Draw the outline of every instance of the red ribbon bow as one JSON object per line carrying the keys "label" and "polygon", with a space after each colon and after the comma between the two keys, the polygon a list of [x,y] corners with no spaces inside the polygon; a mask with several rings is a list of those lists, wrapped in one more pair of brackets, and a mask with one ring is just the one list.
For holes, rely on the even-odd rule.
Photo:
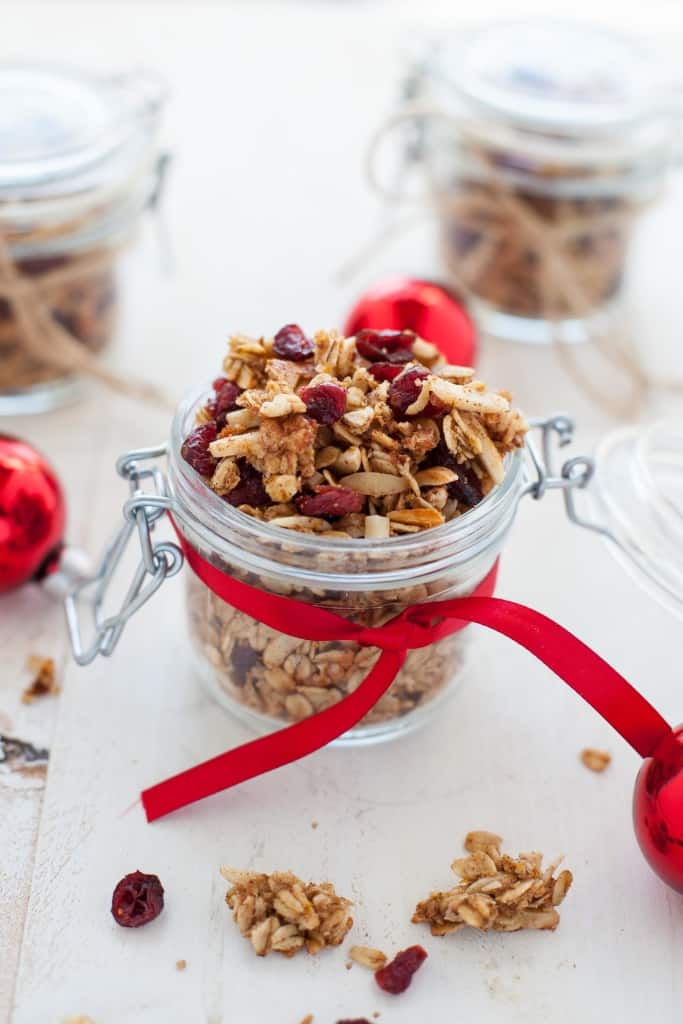
{"label": "red ribbon bow", "polygon": [[497,562],[471,596],[409,606],[395,618],[379,627],[362,627],[328,610],[254,588],[229,576],[204,559],[177,530],[183,551],[192,570],[217,596],[245,614],[285,634],[315,641],[349,641],[378,648],[383,652],[363,682],[340,702],[296,723],[242,745],[153,786],[142,793],[142,802],[149,822],[187,805],[315,752],[353,727],[368,713],[393,682],[409,651],[435,642],[474,622],[487,626],[522,645],[557,674],[619,732],[643,758],[658,753],[672,740],[672,729],[662,716],[618,673],[586,645],[554,621],[528,607],[492,597],[496,582]]}

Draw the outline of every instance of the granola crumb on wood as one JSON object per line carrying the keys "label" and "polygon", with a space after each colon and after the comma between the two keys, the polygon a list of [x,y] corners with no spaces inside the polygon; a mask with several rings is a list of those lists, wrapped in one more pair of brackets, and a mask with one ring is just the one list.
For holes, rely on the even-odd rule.
{"label": "granola crumb on wood", "polygon": [[612,761],[611,755],[607,752],[592,748],[586,748],[580,753],[580,758],[585,767],[596,773],[603,773]]}
{"label": "granola crumb on wood", "polygon": [[27,666],[34,676],[31,682],[25,689],[22,695],[22,702],[26,704],[32,703],[34,699],[47,695],[58,694],[59,690],[56,679],[55,659],[32,655],[27,660]]}
{"label": "granola crumb on wood", "polygon": [[500,852],[502,838],[490,832],[476,831],[467,834],[464,846],[470,856],[454,860],[452,870],[462,879],[458,885],[447,891],[435,892],[418,904],[412,918],[413,923],[429,923],[433,935],[443,936],[467,926],[480,930],[513,931],[524,929],[555,930],[560,920],[557,907],[563,900],[574,879],[570,871],[564,870],[555,876],[561,857],[544,869],[540,852],[520,853],[517,859]]}
{"label": "granola crumb on wood", "polygon": [[326,947],[340,945],[353,923],[349,913],[351,901],[337,895],[331,883],[305,883],[290,872],[275,872],[271,875],[222,867],[221,874],[231,885],[225,898],[242,935],[249,939],[256,954],[263,957],[273,950],[289,957],[294,955],[304,948],[311,954],[316,954]]}

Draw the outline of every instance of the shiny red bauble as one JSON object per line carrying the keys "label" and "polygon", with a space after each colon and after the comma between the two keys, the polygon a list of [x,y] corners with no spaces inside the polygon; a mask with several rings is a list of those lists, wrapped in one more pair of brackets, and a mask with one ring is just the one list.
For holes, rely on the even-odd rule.
{"label": "shiny red bauble", "polygon": [[634,792],[633,811],[634,828],[641,850],[655,872],[670,886],[683,893],[683,725],[674,731],[673,738],[659,756],[648,758],[644,761],[637,778]]}
{"label": "shiny red bauble", "polygon": [[414,278],[396,277],[382,282],[365,292],[356,303],[347,318],[344,329],[346,335],[354,335],[363,329],[412,330],[421,337],[437,346],[451,365],[474,366],[477,349],[476,332],[473,322],[462,304],[452,292],[439,284]]}
{"label": "shiny red bauble", "polygon": [[29,445],[17,439],[0,434],[0,593],[30,580],[41,578],[57,561],[62,544],[65,524],[65,505],[62,491],[54,471],[39,453]]}

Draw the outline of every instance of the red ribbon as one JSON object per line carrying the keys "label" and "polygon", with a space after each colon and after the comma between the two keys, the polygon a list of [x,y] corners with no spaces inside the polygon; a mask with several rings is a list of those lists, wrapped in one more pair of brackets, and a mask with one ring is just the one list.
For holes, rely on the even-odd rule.
{"label": "red ribbon", "polygon": [[177,530],[185,556],[193,571],[216,595],[240,611],[287,635],[318,641],[351,641],[382,650],[379,660],[356,690],[334,705],[299,722],[239,746],[143,791],[142,802],[149,822],[182,807],[305,756],[325,746],[358,723],[392,684],[409,650],[429,645],[473,622],[489,627],[517,642],[548,666],[593,708],[644,758],[665,749],[673,731],[660,714],[616,671],[581,641],[548,617],[522,605],[493,597],[498,563],[470,596],[410,606],[383,626],[363,627],[324,609],[254,588],[229,576],[204,559]]}

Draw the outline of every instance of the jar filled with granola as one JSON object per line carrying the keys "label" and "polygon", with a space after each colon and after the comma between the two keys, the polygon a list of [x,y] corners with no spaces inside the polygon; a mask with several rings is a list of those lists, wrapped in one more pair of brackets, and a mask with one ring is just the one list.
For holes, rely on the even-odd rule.
{"label": "jar filled with granola", "polygon": [[0,413],[40,412],[62,403],[73,395],[78,374],[92,369],[96,355],[111,341],[117,314],[116,265],[120,248],[133,235],[141,214],[157,197],[161,161],[157,136],[163,96],[158,80],[143,72],[106,78],[56,66],[23,63],[0,65]]}
{"label": "jar filled with granola", "polygon": [[[383,625],[411,605],[470,594],[490,575],[513,520],[525,482],[522,453],[527,426],[505,392],[489,392],[468,367],[447,365],[434,347],[408,331],[362,331],[350,339],[322,331],[309,338],[298,326],[289,325],[270,338],[232,337],[221,375],[211,389],[193,395],[177,410],[169,448],[169,488],[176,527],[190,549],[227,577],[243,581],[264,595],[285,595],[302,604],[291,613],[305,615],[306,604],[327,609],[361,626]],[[379,656],[379,650],[353,642],[306,640],[283,633],[236,609],[191,571],[186,574],[189,626],[198,672],[218,700],[262,731],[297,721],[340,701],[360,684]],[[409,653],[393,684],[363,721],[346,736],[353,741],[388,737],[419,723],[464,675],[466,630]]]}
{"label": "jar filled with granola", "polygon": [[662,63],[638,40],[577,23],[545,19],[497,23],[442,39],[420,66],[409,91],[416,101],[400,116],[414,126],[409,151],[422,157],[438,215],[443,259],[453,282],[471,298],[480,327],[493,336],[528,342],[583,341],[610,324],[610,314],[622,293],[635,226],[644,208],[657,197],[677,153],[680,118],[671,81],[664,73]]}

